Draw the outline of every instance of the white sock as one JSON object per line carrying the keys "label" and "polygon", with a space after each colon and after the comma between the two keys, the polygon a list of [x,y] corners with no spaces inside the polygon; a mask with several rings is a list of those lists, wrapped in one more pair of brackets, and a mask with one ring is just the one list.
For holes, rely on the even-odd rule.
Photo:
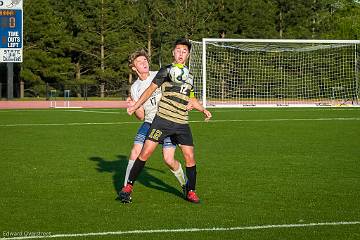
{"label": "white sock", "polygon": [[181,186],[185,185],[186,182],[185,177],[181,164],[179,162],[179,167],[178,169],[174,171],[170,169],[171,171],[177,179]]}
{"label": "white sock", "polygon": [[135,160],[131,160],[129,159],[128,161],[128,165],[127,166],[125,178],[124,182],[124,186],[126,186],[130,172],[134,164]]}

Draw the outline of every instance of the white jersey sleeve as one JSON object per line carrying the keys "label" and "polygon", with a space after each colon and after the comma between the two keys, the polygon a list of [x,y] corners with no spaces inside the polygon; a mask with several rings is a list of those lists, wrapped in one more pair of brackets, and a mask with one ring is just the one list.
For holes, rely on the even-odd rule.
{"label": "white jersey sleeve", "polygon": [[[153,120],[156,114],[158,107],[158,103],[160,100],[161,96],[161,92],[160,88],[159,88],[154,91],[154,92],[150,98],[143,104],[143,106],[145,113],[145,120],[143,121],[147,122],[152,123]],[[134,101],[138,101],[138,100],[144,91],[151,85],[152,81],[155,76],[157,72],[150,72],[149,76],[146,80],[142,80],[138,79],[135,81],[131,87],[131,96]]]}

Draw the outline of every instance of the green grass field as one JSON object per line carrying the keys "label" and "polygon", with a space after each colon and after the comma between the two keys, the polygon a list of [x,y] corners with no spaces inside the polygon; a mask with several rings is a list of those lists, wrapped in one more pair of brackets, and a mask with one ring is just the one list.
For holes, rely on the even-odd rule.
{"label": "green grass field", "polygon": [[[59,239],[244,239],[248,240],[269,239],[323,239],[329,240],[360,239],[360,108],[286,108],[280,109],[212,109],[213,120],[207,123],[203,122],[201,113],[192,112],[190,117],[194,139],[198,173],[197,192],[202,201],[199,205],[189,203],[182,199],[180,189],[175,178],[162,162],[160,148],[151,157],[134,188],[133,203],[124,205],[115,200],[117,191],[121,186],[134,135],[140,123],[126,114],[124,109],[59,109],[37,110],[0,110],[0,184],[0,238],[27,239],[26,234],[45,235],[49,232]],[[179,151],[176,157],[183,162]],[[41,236],[33,236],[35,240]]]}

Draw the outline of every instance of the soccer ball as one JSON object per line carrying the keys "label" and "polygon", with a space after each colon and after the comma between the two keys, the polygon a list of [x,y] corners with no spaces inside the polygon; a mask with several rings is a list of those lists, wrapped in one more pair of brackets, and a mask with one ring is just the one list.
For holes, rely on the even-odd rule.
{"label": "soccer ball", "polygon": [[183,83],[187,82],[187,81],[189,77],[189,70],[187,66],[180,64],[172,64],[169,74],[172,81],[174,82],[178,82]]}

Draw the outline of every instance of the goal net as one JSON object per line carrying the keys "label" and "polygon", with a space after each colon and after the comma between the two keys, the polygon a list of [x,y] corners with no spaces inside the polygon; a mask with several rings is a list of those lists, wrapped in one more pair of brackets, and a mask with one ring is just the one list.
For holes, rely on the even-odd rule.
{"label": "goal net", "polygon": [[189,65],[194,78],[196,96],[203,101],[204,106],[236,107],[253,106],[337,106],[358,105],[360,69],[360,41],[344,40],[286,40],[264,39],[203,39],[202,43],[193,41]]}

